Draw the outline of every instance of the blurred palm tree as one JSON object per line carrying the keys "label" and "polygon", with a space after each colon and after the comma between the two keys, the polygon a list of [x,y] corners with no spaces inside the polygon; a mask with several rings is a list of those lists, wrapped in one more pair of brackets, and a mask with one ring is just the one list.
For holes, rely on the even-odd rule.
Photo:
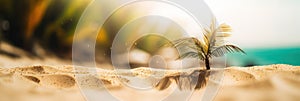
{"label": "blurred palm tree", "polygon": [[197,58],[205,62],[206,69],[210,71],[210,58],[223,56],[227,53],[236,52],[241,52],[245,54],[245,52],[240,48],[236,46],[225,41],[224,38],[230,36],[232,30],[230,26],[225,24],[221,24],[220,26],[215,26],[216,24],[214,19],[211,23],[210,27],[203,30],[204,34],[203,40],[193,37],[184,38],[173,41],[172,45],[176,47],[177,49],[182,50],[183,50],[183,54],[179,57],[179,59],[188,58]]}

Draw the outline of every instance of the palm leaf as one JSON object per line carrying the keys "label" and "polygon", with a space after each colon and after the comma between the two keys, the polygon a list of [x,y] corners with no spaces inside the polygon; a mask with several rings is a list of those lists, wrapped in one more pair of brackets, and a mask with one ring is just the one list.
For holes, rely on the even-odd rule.
{"label": "palm leaf", "polygon": [[231,32],[221,32],[217,35],[216,36],[216,37],[220,37],[223,38],[231,36]]}
{"label": "palm leaf", "polygon": [[[231,36],[231,32],[232,30],[230,26],[224,23],[222,24],[216,29],[215,30],[213,33],[214,35],[215,36],[211,38],[212,40],[210,44],[209,51],[211,53],[209,53],[209,57],[211,57],[210,54],[213,53],[211,50],[213,50],[224,45],[224,43],[227,43],[225,39],[227,37]],[[221,53],[223,52],[224,53],[228,53],[228,52],[221,50],[223,51],[219,51],[221,52],[220,56],[221,56],[225,55]],[[231,50],[230,52],[232,52],[232,50],[229,47],[229,50]],[[217,54],[216,52],[215,55]]]}
{"label": "palm leaf", "polygon": [[212,20],[210,27],[210,33],[206,33],[209,37],[209,41],[208,45],[209,47],[214,46],[215,38],[217,31],[219,28],[216,28],[216,19],[215,18],[213,19]]}
{"label": "palm leaf", "polygon": [[231,26],[228,25],[224,23],[220,25],[220,31],[223,32],[232,32],[232,30]]}
{"label": "palm leaf", "polygon": [[217,57],[223,56],[227,53],[240,52],[244,53],[245,54],[246,54],[243,50],[238,47],[234,45],[223,45],[221,46],[220,46],[216,48],[212,51],[211,55]]}
{"label": "palm leaf", "polygon": [[184,54],[180,56],[179,59],[188,58],[196,58],[196,57],[202,60],[204,56],[203,55],[202,53],[204,52],[204,48],[206,48],[204,44],[196,38],[192,37],[188,38],[184,38],[176,40],[171,43],[172,45],[173,46],[177,48],[177,49],[183,53]]}
{"label": "palm leaf", "polygon": [[191,52],[193,51],[185,53],[179,57],[179,59],[188,58],[197,58],[198,57],[198,53],[196,52]]}
{"label": "palm leaf", "polygon": [[191,58],[197,58],[201,60],[204,60],[204,55],[200,54],[202,53],[197,52],[189,51],[191,52],[187,52],[181,55],[178,59]]}
{"label": "palm leaf", "polygon": [[177,47],[185,45],[192,45],[196,42],[198,41],[194,39],[196,38],[191,37],[189,38],[184,38],[173,41],[171,42],[173,43],[168,44],[176,47]]}

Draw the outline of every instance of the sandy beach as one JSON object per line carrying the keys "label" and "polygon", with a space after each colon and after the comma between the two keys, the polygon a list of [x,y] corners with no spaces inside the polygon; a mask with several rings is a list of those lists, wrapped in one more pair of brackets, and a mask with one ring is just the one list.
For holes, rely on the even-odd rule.
{"label": "sandy beach", "polygon": [[[141,91],[124,86],[122,82],[130,82],[130,79],[125,78],[121,79],[118,77],[127,76],[145,78],[151,75],[157,77],[153,81],[160,80],[169,77],[179,75],[183,73],[187,73],[198,69],[174,70],[167,70],[144,68],[138,68],[130,70],[119,70],[119,71],[100,69],[96,69],[98,75],[97,76],[89,74],[89,72],[92,68],[77,67],[69,66],[43,66],[39,65],[35,66],[29,66],[10,68],[0,68],[0,101],[54,101],[52,100],[62,101],[66,100],[81,101],[87,100],[80,90],[84,89],[89,89],[100,92],[105,91],[109,91],[116,99],[126,101],[135,101],[162,100],[162,98],[172,93],[172,88],[175,88],[179,85],[174,82],[171,82],[170,86],[163,90],[153,89]],[[246,68],[244,67],[233,67],[225,68],[223,74],[223,79],[220,85],[220,87],[214,101],[294,101],[300,101],[300,74],[300,67],[285,65],[271,65],[269,66],[259,66]],[[205,86],[195,91],[189,100],[195,101],[200,100]],[[96,84],[90,82],[96,82],[102,79],[102,85],[88,85],[91,84]],[[83,80],[74,75],[82,75]],[[173,98],[178,100],[182,96],[178,96]],[[217,68],[211,71],[219,71]],[[100,100],[106,100],[105,96]],[[140,96],[131,97],[138,94]]]}

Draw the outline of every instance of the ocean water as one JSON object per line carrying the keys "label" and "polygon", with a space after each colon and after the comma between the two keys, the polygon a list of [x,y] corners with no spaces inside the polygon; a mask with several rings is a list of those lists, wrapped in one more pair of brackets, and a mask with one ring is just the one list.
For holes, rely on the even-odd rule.
{"label": "ocean water", "polygon": [[266,48],[248,49],[244,49],[244,51],[248,54],[244,55],[238,53],[230,54],[227,55],[227,63],[232,66],[248,66],[261,65],[280,64],[287,64],[296,66],[300,66],[300,47],[291,47],[287,48]]}

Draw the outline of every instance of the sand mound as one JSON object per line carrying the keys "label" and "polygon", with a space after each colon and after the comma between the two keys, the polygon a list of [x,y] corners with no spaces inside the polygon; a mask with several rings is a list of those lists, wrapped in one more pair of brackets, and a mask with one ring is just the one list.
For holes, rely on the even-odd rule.
{"label": "sand mound", "polygon": [[252,82],[256,80],[254,75],[250,73],[245,72],[237,69],[238,68],[229,68],[225,70],[224,75],[226,75],[226,76],[223,81],[223,85],[237,85],[244,84],[250,82]]}
{"label": "sand mound", "polygon": [[[251,79],[247,80],[247,79],[241,81],[247,81],[249,82],[244,82],[244,84],[232,84],[228,86],[224,86],[220,91],[218,96],[217,96],[215,100],[220,101],[299,101],[300,99],[300,78],[300,67],[291,66],[287,65],[273,65],[269,66],[254,67],[248,68],[234,68],[245,72],[252,75]],[[254,77],[255,79],[252,78]]]}
{"label": "sand mound", "polygon": [[[219,69],[215,69],[210,71],[200,70],[196,68],[180,70],[170,70],[152,69],[143,67],[130,70],[108,70],[102,69],[66,66],[32,66],[13,68],[0,68],[0,101],[24,101],[41,100],[45,101],[60,100],[66,100],[83,101],[84,98],[77,86],[84,89],[89,89],[99,91],[103,91],[107,88],[118,99],[136,101],[145,99],[150,100],[158,100],[170,95],[173,92],[172,89],[178,87],[183,90],[199,89],[191,96],[190,100],[199,100],[202,96],[203,90],[208,82],[214,81],[214,76],[221,73],[223,78],[223,83],[213,82],[213,83],[222,85],[215,99],[217,101],[280,101],[284,100],[293,101],[300,101],[300,67],[285,65],[272,65],[270,66],[265,66],[245,68],[235,67],[226,68],[225,70]],[[137,79],[141,80],[147,84],[156,88],[149,91],[138,91],[124,86],[124,84],[135,84]],[[182,95],[179,95],[171,97],[175,100],[182,98]],[[137,97],[132,98],[133,94]]]}

